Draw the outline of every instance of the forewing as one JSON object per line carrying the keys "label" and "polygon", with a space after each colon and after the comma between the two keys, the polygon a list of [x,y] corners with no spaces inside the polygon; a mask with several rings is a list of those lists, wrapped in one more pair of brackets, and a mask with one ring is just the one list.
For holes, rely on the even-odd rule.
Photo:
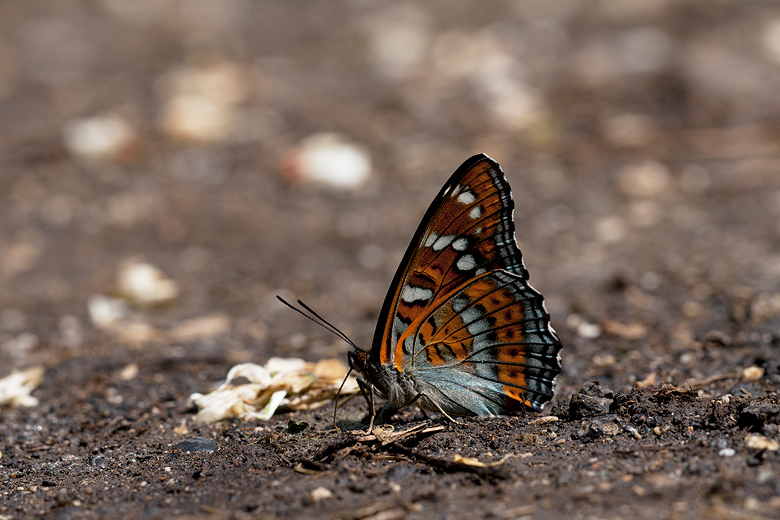
{"label": "forewing", "polygon": [[514,206],[509,185],[497,163],[483,153],[468,159],[451,177],[433,201],[414,236],[398,269],[385,300],[372,345],[372,354],[383,364],[394,362],[401,368],[395,357],[399,339],[412,322],[423,313],[430,304],[474,276],[498,269],[503,269],[523,279],[529,278],[514,236],[513,210]]}
{"label": "forewing", "polygon": [[549,323],[549,317],[540,294],[528,284],[525,278],[504,270],[495,270],[474,277],[432,303],[428,313],[418,316],[400,338],[395,361],[401,371],[413,375],[429,399],[433,399],[447,412],[459,415],[504,413],[526,407],[539,411],[553,395],[554,379],[560,372],[559,352],[562,346]]}

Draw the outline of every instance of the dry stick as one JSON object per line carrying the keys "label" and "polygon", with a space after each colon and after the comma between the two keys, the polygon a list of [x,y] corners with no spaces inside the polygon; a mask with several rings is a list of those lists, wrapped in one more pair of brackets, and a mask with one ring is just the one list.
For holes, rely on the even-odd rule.
{"label": "dry stick", "polygon": [[700,389],[712,383],[723,380],[732,379],[737,379],[741,376],[738,374],[719,374],[700,381],[687,382],[692,389]]}

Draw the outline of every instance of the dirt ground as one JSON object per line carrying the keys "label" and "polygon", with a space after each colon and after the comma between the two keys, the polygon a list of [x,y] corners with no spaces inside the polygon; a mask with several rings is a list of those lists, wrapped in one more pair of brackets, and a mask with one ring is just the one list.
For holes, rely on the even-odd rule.
{"label": "dirt ground", "polygon": [[[41,365],[44,370],[34,406],[0,407],[0,518],[223,518],[458,519],[780,518],[780,6],[774,1],[622,0],[538,0],[394,2],[379,0],[292,2],[288,0],[52,0],[0,3],[0,377]],[[275,295],[304,300],[361,345],[369,345],[388,283],[425,209],[448,176],[467,156],[483,151],[499,161],[513,186],[518,239],[534,286],[542,292],[564,346],[556,396],[543,416],[468,418],[455,425],[407,408],[388,421],[396,432],[423,425],[399,437],[359,435],[367,405],[354,398],[337,414],[341,433],[332,427],[332,404],[314,411],[276,414],[271,420],[195,424],[190,394],[213,389],[236,363],[277,357],[345,358],[350,347],[277,303]],[[345,189],[295,178],[291,157],[319,132],[335,132],[370,156],[373,172],[364,183]],[[99,307],[117,295],[117,274],[131,258],[156,265],[179,289],[176,299],[157,306]]]}

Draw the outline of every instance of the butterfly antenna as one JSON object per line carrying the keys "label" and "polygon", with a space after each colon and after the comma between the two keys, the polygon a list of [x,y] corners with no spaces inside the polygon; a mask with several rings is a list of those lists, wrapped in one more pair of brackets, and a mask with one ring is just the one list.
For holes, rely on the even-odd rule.
{"label": "butterfly antenna", "polygon": [[277,295],[278,300],[291,309],[324,328],[338,337],[357,350],[360,350],[358,346],[345,334],[329,322],[323,318],[300,300],[296,301],[306,312],[292,305],[279,296]]}

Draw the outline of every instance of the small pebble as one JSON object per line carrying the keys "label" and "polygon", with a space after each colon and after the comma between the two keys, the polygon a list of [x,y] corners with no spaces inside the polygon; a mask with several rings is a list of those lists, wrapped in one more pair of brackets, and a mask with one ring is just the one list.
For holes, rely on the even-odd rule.
{"label": "small pebble", "polygon": [[736,452],[734,449],[730,448],[722,448],[718,453],[720,456],[725,457],[730,457],[734,456]]}
{"label": "small pebble", "polygon": [[194,437],[180,442],[173,446],[176,449],[185,452],[211,452],[217,450],[217,444],[210,439],[202,437]]}
{"label": "small pebble", "polygon": [[178,284],[174,281],[166,278],[164,274],[155,266],[150,263],[130,261],[121,267],[118,276],[118,287],[121,294],[130,301],[141,306],[152,306],[168,302],[176,298],[179,292]]}
{"label": "small pebble", "polygon": [[585,418],[599,416],[608,413],[612,400],[610,399],[594,397],[580,393],[572,396],[569,407],[569,417],[573,420],[577,420]]}
{"label": "small pebble", "polygon": [[170,332],[172,339],[178,342],[190,342],[202,339],[212,338],[224,335],[230,331],[230,319],[226,316],[222,314],[214,314],[214,315],[199,317],[183,321],[176,325]]}
{"label": "small pebble", "polygon": [[764,369],[756,366],[746,367],[742,372],[741,377],[742,381],[747,382],[756,381],[761,379],[764,375]]}
{"label": "small pebble", "polygon": [[780,448],[780,444],[776,441],[760,435],[748,435],[746,438],[745,445],[747,448],[771,451],[778,451]]}
{"label": "small pebble", "polygon": [[129,381],[135,378],[139,374],[139,369],[138,365],[134,363],[130,363],[123,368],[119,375],[123,381]]}
{"label": "small pebble", "polygon": [[332,493],[329,489],[322,487],[318,487],[310,492],[310,497],[312,501],[317,502],[324,499],[332,497]]}
{"label": "small pebble", "polygon": [[371,160],[367,151],[340,135],[332,133],[316,133],[304,139],[296,149],[287,154],[284,166],[285,174],[291,181],[300,181],[313,182],[337,189],[353,189],[362,185],[367,181],[371,171]]}
{"label": "small pebble", "polygon": [[224,140],[230,136],[236,123],[239,105],[245,101],[251,91],[248,73],[243,68],[231,63],[217,63],[209,66],[199,67],[183,67],[173,70],[164,76],[159,83],[165,102],[159,121],[160,126],[165,134],[176,140],[195,142],[215,142]]}
{"label": "small pebble", "polygon": [[78,157],[88,159],[120,159],[124,156],[129,155],[131,151],[138,143],[139,139],[135,132],[125,120],[116,115],[104,115],[73,120],[64,126],[63,133],[63,138],[66,147],[71,154]]}
{"label": "small pebble", "polygon": [[652,161],[647,161],[643,163],[627,166],[619,173],[618,182],[619,187],[623,193],[630,197],[645,198],[654,198],[658,196],[666,190],[670,182],[670,175],[666,166],[658,162]]}
{"label": "small pebble", "polygon": [[106,329],[111,327],[126,317],[129,311],[126,304],[123,300],[102,295],[92,295],[88,301],[88,312],[90,319],[94,326],[100,329]]}
{"label": "small pebble", "polygon": [[602,330],[600,325],[587,322],[587,321],[578,314],[574,313],[567,316],[566,323],[570,330],[574,331],[581,337],[588,339],[596,339],[601,335]]}

